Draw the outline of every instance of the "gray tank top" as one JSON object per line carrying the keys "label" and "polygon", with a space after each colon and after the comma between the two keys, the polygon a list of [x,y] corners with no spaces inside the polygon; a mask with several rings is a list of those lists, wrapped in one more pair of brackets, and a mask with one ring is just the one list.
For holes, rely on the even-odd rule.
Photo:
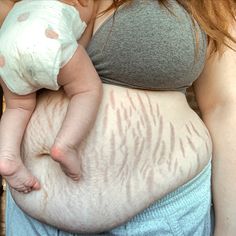
{"label": "gray tank top", "polygon": [[205,34],[196,23],[196,28],[199,40],[198,52],[196,55],[196,36],[191,18],[188,14],[177,2],[172,0],[169,2],[172,13],[158,4],[157,0],[134,0],[131,4],[121,7],[117,12],[103,23],[92,38],[87,49],[88,53],[96,68],[103,82],[106,83],[134,88],[153,90],[179,91],[184,92],[200,74],[202,72],[205,60],[207,43],[207,39]]}

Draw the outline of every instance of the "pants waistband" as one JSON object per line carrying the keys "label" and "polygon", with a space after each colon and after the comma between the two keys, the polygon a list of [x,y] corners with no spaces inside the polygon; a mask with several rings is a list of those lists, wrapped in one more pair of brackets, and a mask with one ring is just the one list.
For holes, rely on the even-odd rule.
{"label": "pants waistband", "polygon": [[187,207],[199,204],[208,197],[210,202],[211,188],[211,163],[210,161],[201,172],[196,176],[188,182],[175,190],[156,202],[146,209],[141,213],[136,216],[131,220],[137,221],[142,221],[148,218],[155,218],[160,217],[169,216],[183,210],[183,207]]}

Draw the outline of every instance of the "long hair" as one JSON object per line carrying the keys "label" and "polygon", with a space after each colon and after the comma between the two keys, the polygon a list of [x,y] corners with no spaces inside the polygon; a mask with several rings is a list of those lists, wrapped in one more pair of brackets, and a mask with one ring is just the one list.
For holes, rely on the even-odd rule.
{"label": "long hair", "polygon": [[[231,48],[236,49],[236,40],[230,32],[230,25],[236,24],[235,20],[236,14],[236,0],[218,0],[220,1],[214,0],[176,0],[190,15],[194,19],[195,19],[203,30],[204,30],[208,37],[208,43],[211,44],[212,52],[220,49],[224,45],[225,45]],[[126,3],[129,3],[136,0],[113,0],[112,5],[105,11],[108,11],[115,8],[116,10],[120,6]],[[168,8],[168,0],[157,0],[158,3]]]}

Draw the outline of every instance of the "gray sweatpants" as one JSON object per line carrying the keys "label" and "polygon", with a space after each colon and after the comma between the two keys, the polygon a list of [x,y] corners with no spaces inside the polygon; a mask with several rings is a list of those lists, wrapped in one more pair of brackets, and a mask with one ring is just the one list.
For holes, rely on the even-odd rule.
{"label": "gray sweatpants", "polygon": [[[212,229],[211,202],[211,186],[210,182],[211,174],[211,164],[209,163],[200,174],[189,182],[155,203],[144,211],[136,216],[127,223],[108,232],[91,235],[109,235],[132,236],[208,236],[212,235]],[[7,196],[6,217],[6,236],[73,236],[86,235],[84,234],[71,234],[42,223],[28,216],[19,209],[12,198],[8,190]]]}

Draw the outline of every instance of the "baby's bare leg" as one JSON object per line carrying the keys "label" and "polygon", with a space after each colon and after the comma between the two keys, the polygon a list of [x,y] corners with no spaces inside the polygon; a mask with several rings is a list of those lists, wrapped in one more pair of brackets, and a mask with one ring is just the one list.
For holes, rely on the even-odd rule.
{"label": "baby's bare leg", "polygon": [[57,136],[54,144],[51,150],[51,154],[52,158],[60,163],[63,171],[71,178],[76,181],[79,180],[81,172],[80,167],[80,161],[78,157],[78,148],[81,142],[86,136],[94,124],[102,95],[102,87],[100,79],[90,59],[82,46],[78,46],[77,51],[67,65],[62,68],[59,75],[58,82],[63,86],[66,93],[70,100],[70,101],[66,116],[61,128]]}
{"label": "baby's bare leg", "polygon": [[28,193],[32,190],[36,190],[40,188],[39,181],[27,170],[22,161],[20,157],[20,147],[22,138],[27,124],[30,118],[35,106],[35,94],[26,95],[22,96],[17,95],[10,92],[1,80],[1,84],[3,88],[6,102],[6,110],[3,115],[1,120],[0,127],[0,173],[6,180],[11,187],[20,192]]}

